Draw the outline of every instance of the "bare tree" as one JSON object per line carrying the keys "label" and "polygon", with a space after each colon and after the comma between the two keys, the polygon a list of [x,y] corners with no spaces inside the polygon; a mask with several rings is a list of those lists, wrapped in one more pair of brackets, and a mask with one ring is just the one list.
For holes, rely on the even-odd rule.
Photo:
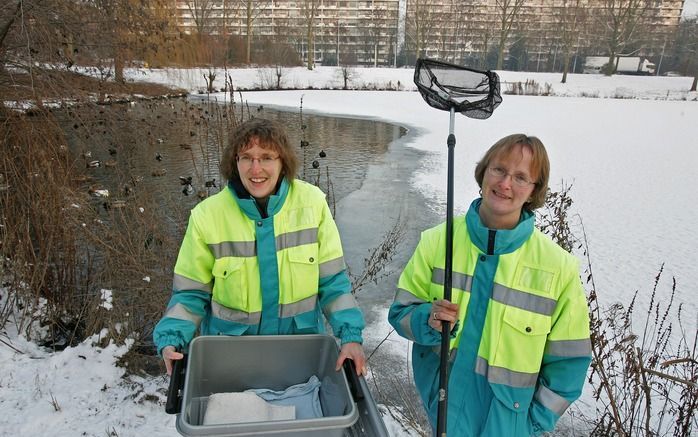
{"label": "bare tree", "polygon": [[272,4],[272,0],[238,0],[241,7],[245,22],[246,34],[246,62],[248,65],[251,61],[251,47],[253,35],[254,23],[257,18]]}
{"label": "bare tree", "polygon": [[415,57],[417,58],[425,55],[430,34],[436,24],[438,15],[437,15],[435,6],[433,0],[408,0],[406,15],[405,32],[409,45],[413,48]]}
{"label": "bare tree", "polygon": [[604,73],[611,76],[617,68],[617,56],[621,54],[627,46],[637,41],[641,29],[648,19],[647,13],[650,7],[650,0],[603,0],[598,11],[593,14],[599,27],[601,40],[608,50],[609,54],[609,61]]}
{"label": "bare tree", "polygon": [[370,10],[368,16],[359,21],[359,25],[361,29],[361,37],[363,40],[365,53],[370,53],[373,66],[377,66],[378,58],[379,45],[384,35],[385,29],[384,23],[389,19],[389,12],[385,5],[379,5],[371,0]]}
{"label": "bare tree", "polygon": [[684,20],[680,23],[676,38],[675,49],[679,68],[686,74],[691,74],[694,78],[690,91],[696,91],[698,83],[698,18],[695,17],[690,19]]}
{"label": "bare tree", "polygon": [[496,5],[495,12],[498,24],[498,53],[496,69],[501,70],[503,65],[505,47],[513,26],[517,21],[524,3],[524,0],[495,0]]}
{"label": "bare tree", "polygon": [[458,58],[463,58],[465,49],[472,47],[472,41],[466,41],[466,36],[474,30],[474,23],[472,19],[472,14],[468,11],[473,9],[471,5],[468,9],[458,0],[452,0],[449,5],[448,12],[453,24],[453,30],[452,41],[455,45],[450,60],[455,63],[458,62]]}
{"label": "bare tree", "polygon": [[315,22],[318,12],[319,0],[304,0],[301,4],[301,11],[304,22],[307,39],[307,56],[306,65],[309,70],[313,70],[314,66],[315,50]]}
{"label": "bare tree", "polygon": [[173,14],[163,14],[162,10],[169,10],[172,6],[168,0],[152,0],[148,2],[137,2],[130,0],[94,0],[89,2],[65,1],[80,7],[84,17],[80,18],[91,32],[86,32],[82,28],[80,40],[86,44],[101,50],[104,54],[112,55],[114,67],[114,80],[120,83],[124,82],[123,69],[133,52],[142,50],[145,45],[157,44],[154,39],[165,40],[169,23],[167,17]]}
{"label": "bare tree", "polygon": [[566,83],[569,67],[572,49],[578,43],[586,21],[586,10],[582,5],[582,0],[563,0],[562,6],[557,11],[555,15],[555,22],[559,36],[559,41],[562,47],[563,55],[563,74],[561,83]]}
{"label": "bare tree", "polygon": [[185,3],[190,13],[195,25],[196,31],[198,36],[208,33],[207,28],[211,27],[210,17],[213,10],[214,2],[213,0],[189,0]]}

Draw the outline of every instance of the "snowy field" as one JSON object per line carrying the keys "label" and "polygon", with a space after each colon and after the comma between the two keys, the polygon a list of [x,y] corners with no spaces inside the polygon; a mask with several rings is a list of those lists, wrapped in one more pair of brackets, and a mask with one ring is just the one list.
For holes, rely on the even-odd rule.
{"label": "snowy field", "polygon": [[[698,220],[698,197],[692,175],[698,165],[698,105],[696,94],[687,92],[693,78],[683,78],[569,75],[568,84],[559,84],[560,74],[500,73],[506,83],[532,79],[542,85],[549,82],[556,97],[506,96],[493,116],[486,121],[456,117],[456,209],[462,213],[478,191],[471,172],[486,149],[500,137],[519,131],[540,137],[550,152],[552,165],[551,186],[558,189],[561,180],[573,184],[574,211],[584,219],[600,298],[605,304],[619,300],[627,302],[634,291],[640,289],[640,306],[646,304],[654,277],[660,265],[666,262],[665,275],[676,276],[678,298],[694,328],[697,307],[693,298],[698,271],[693,264],[698,237],[692,228]],[[157,390],[166,384],[165,377],[120,379],[124,371],[114,365],[127,347],[96,348],[90,339],[78,347],[52,354],[10,332],[0,339],[0,388],[0,436],[175,436],[174,418],[150,400],[163,398]],[[428,153],[409,183],[431,201],[426,206],[443,215],[445,202],[447,114],[430,108],[416,92],[306,90],[302,91],[242,92],[245,101],[297,111],[302,96],[304,111],[383,120],[408,127],[410,133],[400,143]],[[357,69],[355,84],[376,84],[377,88],[401,86],[405,90],[413,89],[411,69]],[[133,71],[129,71],[129,78],[175,84],[197,93],[204,85],[203,71]],[[335,68],[319,68],[312,72],[299,68],[285,72],[288,88],[309,84],[341,87]],[[229,70],[237,89],[258,87],[269,74],[255,70]],[[411,435],[390,420],[388,424],[393,436]],[[385,326],[378,326],[366,332],[384,332]],[[224,99],[223,93],[212,97]]]}

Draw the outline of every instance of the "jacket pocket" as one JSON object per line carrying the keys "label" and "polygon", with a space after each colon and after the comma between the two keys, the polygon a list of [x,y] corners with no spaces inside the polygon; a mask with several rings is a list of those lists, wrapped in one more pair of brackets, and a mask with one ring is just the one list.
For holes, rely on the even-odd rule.
{"label": "jacket pocket", "polygon": [[479,437],[527,437],[530,435],[527,428],[527,422],[528,410],[511,408],[495,396],[492,398],[487,418],[482,431]]}
{"label": "jacket pocket", "polygon": [[494,363],[491,364],[515,371],[529,373],[537,373],[540,368],[547,336],[551,329],[551,317],[512,307],[508,307],[505,311],[498,341]]}
{"label": "jacket pocket", "polygon": [[250,291],[247,288],[244,273],[244,260],[239,258],[232,258],[228,257],[219,259],[215,261],[212,269],[212,273],[214,277],[213,298],[215,301],[226,307],[245,311],[249,311],[248,304],[248,295]]}
{"label": "jacket pocket", "polygon": [[290,273],[292,297],[294,301],[298,301],[316,294],[318,290],[319,272],[318,247],[317,243],[298,246],[288,249],[288,256],[290,263]]}
{"label": "jacket pocket", "polygon": [[318,333],[318,319],[316,311],[307,312],[293,316],[294,334],[313,334]]}

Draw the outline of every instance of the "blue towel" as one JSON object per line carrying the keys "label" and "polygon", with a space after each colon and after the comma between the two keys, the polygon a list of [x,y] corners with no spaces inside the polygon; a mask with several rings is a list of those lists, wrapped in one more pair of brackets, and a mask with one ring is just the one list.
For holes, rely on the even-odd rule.
{"label": "blue towel", "polygon": [[323,417],[322,409],[320,403],[319,395],[321,383],[317,377],[313,374],[307,382],[291,386],[284,390],[280,391],[276,391],[268,389],[250,389],[245,391],[253,392],[272,405],[291,405],[295,406],[296,414],[296,419],[310,419]]}

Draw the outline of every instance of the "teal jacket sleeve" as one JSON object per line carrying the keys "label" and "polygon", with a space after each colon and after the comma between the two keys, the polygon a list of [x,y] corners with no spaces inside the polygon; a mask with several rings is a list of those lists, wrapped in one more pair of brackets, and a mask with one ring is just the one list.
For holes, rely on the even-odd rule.
{"label": "teal jacket sleeve", "polygon": [[399,335],[418,344],[429,346],[440,345],[441,333],[428,325],[428,319],[431,309],[430,295],[429,291],[436,253],[425,231],[422,236],[411,258],[405,267],[399,279],[397,292],[389,311],[388,319]]}
{"label": "teal jacket sleeve", "polygon": [[567,283],[560,297],[554,314],[552,327],[547,339],[545,351],[536,389],[529,410],[529,430],[532,435],[539,435],[553,430],[557,421],[571,404],[580,397],[586,378],[587,370],[591,361],[591,346],[589,332],[589,318],[587,301],[576,268],[570,269]]}
{"label": "teal jacket sleeve", "polygon": [[185,350],[198,331],[201,322],[207,314],[210,308],[212,284],[212,276],[211,271],[214,261],[214,257],[205,243],[196,222],[196,213],[193,211],[182,243],[174,270],[173,291],[165,313],[163,317],[154,328],[153,338],[159,354],[165,346],[171,345],[180,350]]}
{"label": "teal jacket sleeve", "polygon": [[323,198],[323,212],[318,231],[319,253],[320,258],[318,291],[320,306],[333,331],[334,335],[341,340],[341,344],[352,342],[363,343],[362,331],[365,326],[363,315],[352,293],[352,287],[346,269],[338,229],[327,204]]}

